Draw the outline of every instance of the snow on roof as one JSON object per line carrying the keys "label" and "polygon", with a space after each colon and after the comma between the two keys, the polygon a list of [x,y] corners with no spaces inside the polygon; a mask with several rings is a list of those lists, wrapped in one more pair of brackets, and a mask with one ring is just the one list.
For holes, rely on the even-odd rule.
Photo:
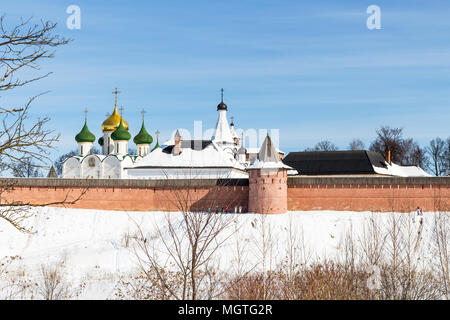
{"label": "snow on roof", "polygon": [[280,161],[278,162],[272,162],[274,161],[267,162],[261,161],[257,159],[246,169],[274,169],[283,168],[291,171],[293,169]]}
{"label": "snow on roof", "polygon": [[212,140],[210,143],[206,144],[205,148],[198,150],[188,147],[182,148],[180,155],[174,155],[170,152],[166,152],[173,146],[169,145],[155,150],[140,160],[137,164],[133,165],[130,169],[138,168],[153,167],[161,167],[165,168],[170,167],[187,167],[191,168],[194,167],[198,168],[205,167],[219,167],[234,168],[242,170],[246,168],[238,162],[228,153],[221,148]]}
{"label": "snow on roof", "polygon": [[[259,153],[260,148],[246,148],[248,154],[254,154]],[[284,153],[284,152],[279,149],[275,147],[276,151],[279,153],[285,154]]]}
{"label": "snow on roof", "polygon": [[257,159],[255,159],[247,169],[269,169],[282,168],[292,170],[293,168],[284,164],[280,159],[277,152],[275,147],[272,142],[271,138],[267,135],[258,153]]}
{"label": "snow on roof", "polygon": [[405,177],[427,177],[431,176],[431,175],[427,173],[422,169],[420,167],[414,166],[401,166],[394,163],[389,164],[391,165],[387,165],[387,168],[380,168],[382,167],[373,166],[375,172],[379,174],[396,176]]}

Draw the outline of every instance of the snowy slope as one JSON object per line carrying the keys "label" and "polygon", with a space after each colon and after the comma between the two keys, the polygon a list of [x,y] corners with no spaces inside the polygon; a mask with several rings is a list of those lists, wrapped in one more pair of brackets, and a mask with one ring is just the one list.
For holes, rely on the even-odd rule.
{"label": "snowy slope", "polygon": [[[9,266],[10,271],[27,270],[31,277],[38,275],[40,266],[44,264],[63,264],[65,273],[72,279],[88,279],[88,287],[80,298],[101,299],[113,297],[114,286],[121,275],[132,273],[136,266],[136,260],[131,247],[125,248],[126,234],[134,235],[139,224],[149,240],[155,236],[156,226],[164,226],[166,213],[157,212],[124,212],[55,208],[39,208],[30,222],[36,233],[29,235],[20,233],[4,221],[0,219],[0,257],[19,255],[21,259]],[[294,230],[298,239],[303,239],[311,260],[327,258],[332,258],[336,255],[340,243],[346,232],[351,229],[355,237],[361,234],[362,226],[372,217],[387,221],[391,214],[386,213],[317,211],[315,212],[292,212],[287,214],[267,216],[248,214],[237,215],[231,214],[227,215],[227,219],[233,219],[233,225],[238,227],[238,233],[228,239],[219,251],[220,268],[228,272],[233,271],[236,254],[236,242],[237,238],[245,248],[247,266],[261,267],[261,256],[259,248],[261,241],[261,225],[264,221],[266,231],[271,235],[273,244],[271,255],[274,266],[286,257],[288,229]],[[430,225],[435,214],[426,212],[423,217],[424,229],[422,235],[424,242],[423,250],[425,255],[431,239]],[[175,220],[180,218],[180,213],[170,213]],[[418,217],[414,217],[414,225],[419,228]],[[410,213],[411,220],[415,213]]]}

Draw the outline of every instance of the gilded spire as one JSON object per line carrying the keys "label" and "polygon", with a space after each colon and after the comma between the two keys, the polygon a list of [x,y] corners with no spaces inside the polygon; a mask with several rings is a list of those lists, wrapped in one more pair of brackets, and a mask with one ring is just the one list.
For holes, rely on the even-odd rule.
{"label": "gilded spire", "polygon": [[115,95],[115,108],[117,108],[117,97],[119,93],[122,93],[116,89],[118,88],[115,88],[115,91],[111,92]]}
{"label": "gilded spire", "polygon": [[[102,131],[115,131],[118,127],[122,118],[118,111],[117,104],[117,95],[121,92],[116,89],[112,92],[115,96],[115,101],[114,110],[112,114],[103,122],[102,127]],[[126,130],[130,129],[129,128],[128,124],[124,119],[123,121],[123,125]]]}

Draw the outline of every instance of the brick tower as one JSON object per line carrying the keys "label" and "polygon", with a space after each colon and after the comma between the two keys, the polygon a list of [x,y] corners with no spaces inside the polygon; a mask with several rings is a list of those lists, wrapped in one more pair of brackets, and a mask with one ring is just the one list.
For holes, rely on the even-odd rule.
{"label": "brick tower", "polygon": [[268,214],[278,214],[287,212],[287,170],[293,169],[282,163],[276,150],[269,136],[267,135],[259,151],[257,158],[247,169],[249,172],[249,212]]}

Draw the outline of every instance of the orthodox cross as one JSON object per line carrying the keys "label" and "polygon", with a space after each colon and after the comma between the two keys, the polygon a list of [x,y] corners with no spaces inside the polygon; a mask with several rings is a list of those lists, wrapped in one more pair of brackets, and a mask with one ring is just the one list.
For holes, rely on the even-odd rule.
{"label": "orthodox cross", "polygon": [[144,116],[146,112],[143,108],[141,112],[142,116],[142,120],[144,121]]}
{"label": "orthodox cross", "polygon": [[223,102],[223,94],[224,90],[225,89],[221,88],[221,102]]}
{"label": "orthodox cross", "polygon": [[121,118],[123,116],[123,112],[124,108],[122,105],[119,109],[120,110]]}
{"label": "orthodox cross", "polygon": [[231,120],[231,125],[235,126],[234,125],[234,118],[232,115]]}
{"label": "orthodox cross", "polygon": [[122,93],[116,89],[118,88],[116,88],[114,89],[116,90],[111,93],[115,94],[115,106],[117,106],[117,97],[119,93]]}
{"label": "orthodox cross", "polygon": [[159,130],[155,130],[157,131],[155,132],[157,136],[157,140],[160,133]]}
{"label": "orthodox cross", "polygon": [[87,107],[84,111],[85,115],[85,121],[87,121],[87,116],[88,110]]}

